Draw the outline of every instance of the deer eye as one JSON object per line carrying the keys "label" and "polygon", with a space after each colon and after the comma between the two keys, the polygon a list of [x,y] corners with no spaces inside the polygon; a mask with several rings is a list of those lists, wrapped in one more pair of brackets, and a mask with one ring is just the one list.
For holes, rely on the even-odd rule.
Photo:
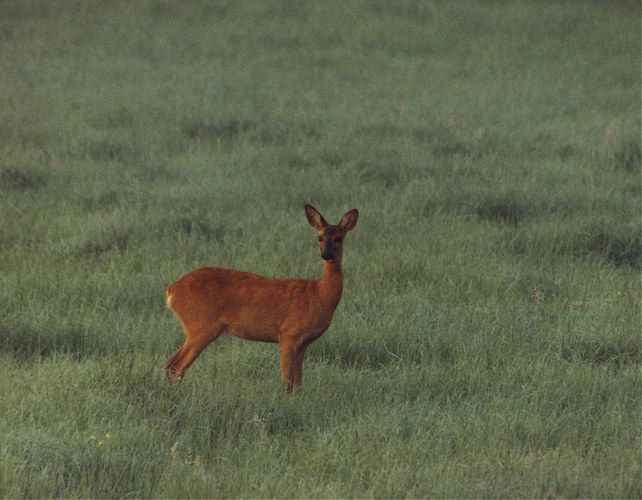
{"label": "deer eye", "polygon": [[318,241],[322,241],[323,239],[323,237],[322,236],[318,236]]}
{"label": "deer eye", "polygon": [[343,240],[343,238],[341,237],[337,237],[335,240],[336,243],[341,243]]}

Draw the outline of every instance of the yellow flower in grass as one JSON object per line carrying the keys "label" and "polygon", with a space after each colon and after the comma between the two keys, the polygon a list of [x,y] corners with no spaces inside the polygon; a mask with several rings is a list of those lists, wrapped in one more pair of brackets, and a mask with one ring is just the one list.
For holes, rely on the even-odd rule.
{"label": "yellow flower in grass", "polygon": [[[97,446],[102,446],[104,443],[104,441],[98,439],[96,435],[91,435],[90,438],[91,441],[96,441]],[[111,438],[111,434],[110,433],[106,433],[105,435],[105,439],[109,439]]]}

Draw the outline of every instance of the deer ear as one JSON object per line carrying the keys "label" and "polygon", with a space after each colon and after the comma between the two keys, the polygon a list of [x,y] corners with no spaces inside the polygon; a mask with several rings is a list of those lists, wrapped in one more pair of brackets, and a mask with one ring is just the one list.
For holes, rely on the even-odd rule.
{"label": "deer ear", "polygon": [[352,230],[356,225],[358,217],[358,209],[353,209],[345,214],[340,221],[339,226],[346,232]]}
{"label": "deer ear", "polygon": [[308,221],[311,226],[320,231],[327,226],[327,223],[323,217],[315,208],[308,204],[305,205],[305,210]]}

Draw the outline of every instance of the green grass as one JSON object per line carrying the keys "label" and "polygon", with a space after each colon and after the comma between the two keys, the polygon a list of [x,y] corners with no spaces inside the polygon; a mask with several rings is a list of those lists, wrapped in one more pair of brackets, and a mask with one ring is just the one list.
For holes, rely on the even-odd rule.
{"label": "green grass", "polygon": [[[0,2],[0,358],[5,369],[0,386],[0,497],[641,497],[640,180],[640,10],[636,2],[195,2],[64,2]],[[301,391],[289,397],[281,387],[277,346],[223,338],[207,349],[176,388],[167,386],[162,367],[183,340],[179,325],[164,304],[164,288],[189,270],[205,265],[236,268],[276,277],[317,277],[321,268],[314,235],[304,216],[303,204],[312,203],[333,223],[350,208],[360,208],[360,221],[344,245],[344,297],[328,332],[307,351]]]}

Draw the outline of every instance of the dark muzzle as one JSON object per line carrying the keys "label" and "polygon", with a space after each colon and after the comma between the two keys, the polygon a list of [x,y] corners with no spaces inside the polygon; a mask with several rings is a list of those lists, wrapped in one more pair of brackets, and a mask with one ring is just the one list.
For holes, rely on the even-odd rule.
{"label": "dark muzzle", "polygon": [[333,254],[329,251],[327,249],[323,251],[321,255],[321,258],[325,261],[331,262],[334,258]]}

